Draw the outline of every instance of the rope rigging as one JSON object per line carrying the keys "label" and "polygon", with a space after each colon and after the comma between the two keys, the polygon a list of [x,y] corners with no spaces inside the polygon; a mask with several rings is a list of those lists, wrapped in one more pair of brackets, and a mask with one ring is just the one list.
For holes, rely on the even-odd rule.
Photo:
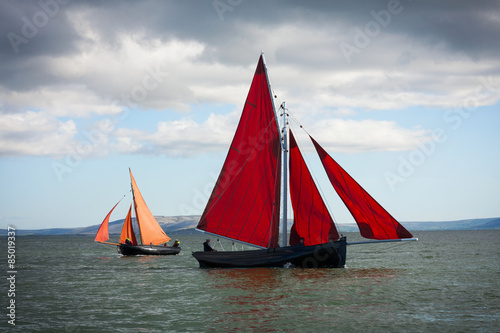
{"label": "rope rigging", "polygon": [[[336,229],[338,230],[340,237],[344,236],[342,232],[339,227],[339,225],[327,200],[325,200],[326,197],[322,187],[316,176],[311,173],[311,176],[319,191],[325,205],[331,216]],[[280,115],[280,119],[285,113],[286,125],[290,128],[294,127],[294,132],[296,132],[294,122],[309,136],[310,136],[309,132],[305,129],[298,119],[292,114],[288,112],[288,108],[283,108],[283,102],[280,106],[279,110],[282,110],[282,113]],[[300,137],[296,137],[297,145],[299,146],[299,150],[304,151],[302,143]],[[308,159],[304,153],[302,155],[307,165],[312,165]],[[283,132],[283,127],[282,130],[282,138],[284,137]],[[290,122],[289,119],[293,120],[293,122]],[[287,206],[291,208],[291,205]]]}

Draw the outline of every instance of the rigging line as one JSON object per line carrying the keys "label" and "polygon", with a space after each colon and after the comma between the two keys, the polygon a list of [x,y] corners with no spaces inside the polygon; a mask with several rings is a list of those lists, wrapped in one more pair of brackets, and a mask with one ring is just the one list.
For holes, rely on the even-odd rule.
{"label": "rigging line", "polygon": [[305,129],[301,123],[293,114],[289,113],[288,114],[299,126],[307,135],[311,136],[309,132]]}
{"label": "rigging line", "polygon": [[[380,253],[383,251],[389,253],[393,249],[404,245],[407,246],[406,242],[399,242],[395,241],[397,242],[390,242],[393,243],[389,245],[386,243],[382,243],[376,244],[378,243],[368,244],[369,245],[378,245],[383,244],[386,246],[382,247],[374,246],[375,247],[370,247],[370,253]],[[362,252],[349,251],[349,256],[351,260],[353,259],[366,258],[365,252],[361,251]]]}
{"label": "rigging line", "polygon": [[[264,64],[265,68],[266,76],[270,90],[271,96],[270,96],[274,104],[274,100],[278,98],[278,94],[272,83],[272,81],[270,77],[268,68],[267,67],[267,63],[264,58]],[[282,102],[281,104],[280,102],[280,110],[281,108]]]}
{"label": "rigging line", "polygon": [[[325,205],[329,213],[332,218],[334,224],[341,237],[343,237],[344,236],[335,217],[331,208],[327,200],[325,200],[326,197],[322,189],[321,184],[316,177],[312,172],[308,172],[312,175],[311,176],[319,191]],[[289,113],[287,114],[292,117],[297,124],[309,135],[309,134],[297,120],[294,116]],[[300,138],[295,137],[295,139],[300,150],[303,151],[302,146]],[[311,164],[306,156],[306,154],[302,154],[302,156],[306,163],[306,165],[311,165]],[[294,127],[295,126],[291,123],[290,122],[290,127]]]}
{"label": "rigging line", "polygon": [[222,243],[219,238],[217,238],[217,242],[216,245],[219,244],[223,252],[224,251],[225,251],[223,247]]}

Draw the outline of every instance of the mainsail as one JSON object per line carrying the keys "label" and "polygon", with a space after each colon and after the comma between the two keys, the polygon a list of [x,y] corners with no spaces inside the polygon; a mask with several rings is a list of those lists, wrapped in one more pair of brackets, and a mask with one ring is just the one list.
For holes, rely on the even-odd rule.
{"label": "mainsail", "polygon": [[138,188],[134,178],[130,169],[129,170],[131,179],[134,205],[136,216],[137,221],[140,231],[141,239],[141,243],[147,245],[156,245],[168,242],[170,239],[159,225],[147,206]]}
{"label": "mainsail", "polygon": [[101,224],[96,235],[95,240],[95,241],[100,242],[104,242],[108,240],[109,238],[109,229],[108,227],[111,214],[116,207],[121,201],[123,197],[119,201],[109,212]]}
{"label": "mainsail", "polygon": [[322,162],[331,183],[342,200],[354,218],[359,228],[361,235],[366,238],[381,240],[412,238],[412,234],[409,232],[397,221],[374,199],[319,145],[312,137],[310,137]]}
{"label": "mainsail", "polygon": [[304,238],[304,243],[306,246],[326,243],[332,240],[334,241],[340,238],[331,216],[317,188],[299,149],[291,130],[290,133],[290,143],[289,147],[290,151],[289,171],[290,175],[290,194],[294,215],[294,223],[290,232],[290,245],[295,245],[299,242],[300,238]]}
{"label": "mainsail", "polygon": [[197,229],[243,242],[266,248],[277,248],[279,231],[280,170],[281,150],[280,137],[262,55],[258,63],[236,132],[220,174],[198,225]]}
{"label": "mainsail", "polygon": [[132,224],[131,213],[132,208],[132,204],[131,204],[127,215],[123,226],[120,238],[120,243],[126,243],[127,238],[130,240],[132,245],[138,245],[135,235]]}

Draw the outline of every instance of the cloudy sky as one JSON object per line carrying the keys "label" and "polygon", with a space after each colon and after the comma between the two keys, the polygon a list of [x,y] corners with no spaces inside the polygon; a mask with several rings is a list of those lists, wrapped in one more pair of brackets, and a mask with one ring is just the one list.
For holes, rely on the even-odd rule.
{"label": "cloudy sky", "polygon": [[[1,1],[0,12],[0,229],[11,225],[22,229],[97,225],[124,194],[126,203],[131,201],[128,167],[132,170],[145,199],[154,215],[200,215],[221,167],[237,123],[260,53],[264,52],[277,105],[285,100],[296,134],[319,184],[338,223],[353,220],[332,192],[304,135],[300,137],[299,123],[399,221],[449,220],[500,216],[500,3],[496,1],[364,1],[254,1],[244,0],[188,1],[91,1],[43,0],[39,1]],[[119,205],[111,219],[124,218],[129,203]]]}

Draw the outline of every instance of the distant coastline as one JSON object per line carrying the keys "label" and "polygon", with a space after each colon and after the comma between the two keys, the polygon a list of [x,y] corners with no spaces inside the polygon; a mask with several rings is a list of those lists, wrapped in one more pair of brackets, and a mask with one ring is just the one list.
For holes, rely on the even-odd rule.
{"label": "distant coastline", "polygon": [[[500,217],[494,218],[468,219],[463,220],[449,221],[407,222],[401,222],[408,230],[413,231],[453,230],[483,230],[500,229]],[[158,222],[167,233],[192,233],[199,220],[200,216],[194,215],[190,216],[175,216],[171,217],[163,216],[156,216]],[[86,227],[72,228],[57,228],[35,229],[25,230],[19,228],[16,232],[17,235],[95,235],[100,225],[98,224]],[[109,230],[110,234],[119,234],[123,223],[123,219],[114,221],[109,223]],[[354,232],[358,231],[357,227],[354,223],[347,224],[339,223],[338,226],[342,232]],[[4,236],[8,234],[6,229],[0,229],[0,235]]]}

